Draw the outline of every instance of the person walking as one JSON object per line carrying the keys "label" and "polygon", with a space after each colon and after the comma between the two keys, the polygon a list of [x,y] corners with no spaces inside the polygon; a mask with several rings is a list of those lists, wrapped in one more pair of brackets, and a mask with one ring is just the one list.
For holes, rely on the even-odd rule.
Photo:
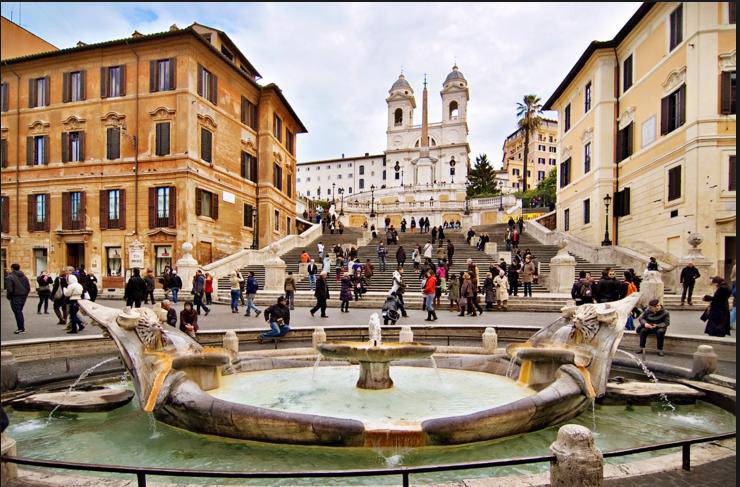
{"label": "person walking", "polygon": [[445,266],[440,263],[436,270],[436,283],[434,303],[435,308],[442,306],[440,302],[442,293],[445,291],[446,284],[447,270]]}
{"label": "person walking", "polygon": [[485,303],[485,307],[486,311],[491,311],[493,308],[493,303],[495,300],[495,291],[493,279],[493,275],[491,272],[487,272],[483,284],[483,290]]}
{"label": "person walking", "polygon": [[353,282],[348,273],[344,273],[341,279],[340,284],[340,312],[349,312],[349,304],[353,297]]}
{"label": "person walking", "polygon": [[524,290],[523,295],[525,297],[532,297],[532,285],[536,271],[536,267],[532,260],[531,255],[527,255],[525,258],[525,261],[521,271],[521,278],[523,285]]}
{"label": "person walking", "polygon": [[97,277],[92,273],[87,274],[87,284],[86,291],[88,292],[88,296],[90,301],[95,302],[98,294]]}
{"label": "person walking", "polygon": [[325,271],[322,271],[317,281],[314,295],[316,299],[316,304],[310,311],[311,316],[314,317],[316,311],[321,310],[321,318],[327,318],[326,311],[327,305],[327,301],[330,297],[330,294]]}
{"label": "person walking", "polygon": [[324,258],[324,251],[325,247],[322,241],[317,244],[318,254],[319,258],[322,259]]}
{"label": "person walking", "polygon": [[398,266],[402,268],[404,267],[406,258],[406,253],[402,245],[399,245],[398,249],[397,249],[395,257],[396,257],[397,265]]}
{"label": "person walking", "polygon": [[512,249],[512,232],[511,228],[507,228],[505,236],[505,239],[506,251],[511,251]]}
{"label": "person walking", "polygon": [[440,242],[440,244],[444,241],[445,237],[445,235],[444,230],[442,225],[441,224],[438,228],[438,239]]}
{"label": "person walking", "polygon": [[623,288],[623,284],[617,281],[615,271],[608,266],[602,273],[600,280],[591,287],[595,287],[595,298],[598,303],[602,303],[616,301],[623,298],[625,293]]}
{"label": "person walking", "polygon": [[511,237],[511,245],[513,249],[517,249],[519,248],[520,234],[515,228],[512,232]]}
{"label": "person walking", "polygon": [[241,284],[244,280],[238,274],[236,270],[231,272],[229,279],[230,287],[231,309],[232,313],[238,313],[239,298],[241,293]]}
{"label": "person walking", "polygon": [[11,266],[11,272],[5,277],[5,285],[6,295],[9,302],[16,321],[17,328],[13,333],[20,334],[26,333],[23,311],[24,306],[31,288],[29,280],[21,270],[19,264],[13,263]]}
{"label": "person walking", "polygon": [[42,306],[44,309],[44,314],[49,314],[48,310],[48,306],[54,281],[49,274],[48,270],[44,270],[37,278],[37,292],[39,299],[37,307],[37,314],[41,314]]}
{"label": "person walking", "polygon": [[[212,297],[214,290],[214,276],[209,273],[205,273],[204,291],[205,297],[205,301],[208,306],[212,305]],[[153,296],[152,299],[153,302]]]}
{"label": "person walking", "polygon": [[407,226],[407,222],[405,218],[403,218],[400,223],[401,233],[405,233],[406,231]]}
{"label": "person walking", "polygon": [[246,306],[245,298],[244,296],[245,284],[245,280],[242,274],[237,267],[234,270],[239,281],[239,301],[241,305]]}
{"label": "person walking", "polygon": [[313,259],[311,259],[307,268],[310,289],[312,292],[315,288],[318,271],[318,268]]}
{"label": "person walking", "polygon": [[249,271],[248,274],[247,281],[245,286],[247,295],[247,306],[245,316],[251,316],[251,310],[255,310],[255,316],[259,316],[261,312],[255,305],[254,302],[255,296],[259,289],[259,284],[255,276],[253,271]]}
{"label": "person walking", "polygon": [[175,304],[178,302],[178,298],[179,292],[182,288],[183,285],[181,277],[177,273],[177,271],[173,269],[171,272],[171,280],[170,289],[172,296],[172,303]]}
{"label": "person walking", "polygon": [[649,302],[649,306],[638,319],[640,325],[635,331],[639,334],[640,340],[639,345],[641,354],[645,354],[645,346],[648,335],[655,334],[657,341],[658,355],[663,356],[664,339],[666,334],[667,328],[670,324],[670,315],[668,311],[663,308],[658,299],[654,299]]}
{"label": "person walking", "polygon": [[514,296],[518,296],[519,280],[519,272],[520,266],[516,259],[512,259],[512,263],[508,267],[507,275],[509,282],[509,286],[510,294]]}
{"label": "person walking", "polygon": [[377,254],[379,262],[380,271],[383,272],[386,270],[386,265],[387,249],[381,241],[377,248]]}
{"label": "person walking", "polygon": [[447,241],[447,260],[450,266],[454,265],[453,264],[453,257],[455,252],[455,248],[453,244],[449,238]]}
{"label": "person walking", "polygon": [[427,241],[423,249],[423,257],[426,259],[430,259],[432,258],[433,250],[433,246],[431,242],[432,241]]}
{"label": "person walking", "polygon": [[711,279],[711,283],[715,290],[714,295],[705,295],[702,301],[709,302],[709,306],[702,315],[702,320],[707,322],[704,333],[713,336],[722,337],[730,334],[730,317],[729,302],[732,292],[726,281],[721,276],[716,276]]}
{"label": "person walking", "polygon": [[415,218],[412,215],[410,225],[411,233],[414,233],[417,225]]}
{"label": "person walking", "polygon": [[54,280],[51,294],[53,302],[53,310],[58,319],[58,325],[66,325],[68,313],[67,300],[66,296],[64,296],[64,289],[67,285],[67,269],[62,269],[59,274]]}
{"label": "person walking", "polygon": [[524,232],[524,220],[522,216],[520,216],[517,221],[517,225],[519,234],[525,233]]}
{"label": "person walking", "polygon": [[418,271],[420,267],[421,263],[421,251],[420,246],[417,245],[412,252],[411,256],[413,265],[413,269]]}
{"label": "person walking", "polygon": [[143,279],[145,283],[145,287],[144,304],[148,304],[149,299],[151,296],[151,304],[155,303],[153,294],[155,286],[154,276],[151,269],[146,269],[144,278]]}
{"label": "person walking", "polygon": [[432,244],[435,244],[436,242],[438,231],[436,226],[432,228],[431,233],[432,240],[431,241]]}
{"label": "person walking", "polygon": [[687,300],[689,305],[692,305],[692,296],[696,280],[701,276],[698,270],[694,265],[693,262],[688,262],[686,266],[682,270],[680,276],[680,283],[682,284],[681,305],[682,307]]}
{"label": "person walking", "polygon": [[288,274],[285,279],[284,283],[284,287],[286,302],[290,310],[294,310],[294,304],[296,288],[296,283],[292,271],[288,271]]}
{"label": "person walking", "polygon": [[286,302],[286,298],[283,296],[279,296],[276,303],[268,307],[265,311],[265,320],[270,324],[271,330],[258,335],[258,340],[261,344],[266,338],[276,338],[284,336],[291,331],[289,324],[290,322],[290,310]]}
{"label": "person walking", "polygon": [[465,316],[466,314],[472,314],[472,316],[477,316],[474,304],[475,295],[473,282],[469,273],[464,271],[463,275],[463,279],[460,290],[460,300],[461,298],[460,313],[458,316]]}
{"label": "person walking", "polygon": [[210,310],[207,305],[204,301],[205,291],[205,277],[202,271],[198,269],[193,279],[193,285],[192,292],[194,297],[193,302],[198,314],[200,314],[201,309],[205,310],[205,317],[209,314]]}
{"label": "person walking", "polygon": [[513,217],[510,217],[507,223],[508,229],[512,231],[514,230],[515,224]]}
{"label": "person walking", "polygon": [[505,311],[507,310],[508,292],[509,282],[507,278],[504,270],[499,270],[498,274],[493,280],[493,284],[495,289],[495,293],[496,305],[498,309]]}
{"label": "person walking", "polygon": [[434,307],[434,303],[433,303],[436,293],[436,285],[437,281],[433,269],[428,269],[426,279],[423,283],[422,290],[424,297],[424,305],[427,312],[427,317],[424,321],[437,321],[437,316]]}
{"label": "person walking", "polygon": [[64,291],[65,296],[68,298],[69,318],[69,325],[66,333],[71,334],[75,334],[84,329],[85,327],[78,315],[79,309],[79,300],[82,298],[85,291],[83,286],[78,282],[78,278],[73,274],[67,277],[68,284]]}
{"label": "person walking", "polygon": [[197,339],[196,333],[198,330],[198,313],[193,302],[187,299],[184,304],[183,309],[180,314],[180,323],[179,327],[181,331],[187,334],[196,341]]}
{"label": "person walking", "polygon": [[453,311],[456,309],[460,310],[460,281],[456,273],[450,273],[449,278],[447,282],[447,290],[449,302],[449,311]]}
{"label": "person walking", "polygon": [[[126,284],[124,291],[124,299],[126,302],[126,306],[130,307],[139,308],[146,295],[146,284],[140,275],[140,269],[134,268],[131,276]],[[70,277],[68,274],[67,278],[68,282]]]}
{"label": "person walking", "polygon": [[169,266],[165,266],[162,276],[160,276],[158,280],[162,287],[164,291],[164,299],[170,300],[172,280],[171,268]]}

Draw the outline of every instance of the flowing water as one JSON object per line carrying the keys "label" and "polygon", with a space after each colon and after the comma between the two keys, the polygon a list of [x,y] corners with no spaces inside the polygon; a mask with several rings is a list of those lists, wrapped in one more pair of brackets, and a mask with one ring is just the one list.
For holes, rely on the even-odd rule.
{"label": "flowing water", "polygon": [[[101,366],[105,364],[118,359],[117,355],[116,357],[112,357],[102,361],[88,368],[80,374],[73,384],[70,385],[65,394],[64,398],[66,398],[75,388],[80,382],[86,378],[95,370]],[[48,420],[51,421],[54,413],[61,407],[61,403],[52,409],[48,416]]]}
{"label": "flowing water", "polygon": [[318,369],[319,364],[323,357],[324,356],[320,353],[319,353],[315,362],[312,369],[312,381],[315,381],[316,374],[316,370]]}
{"label": "flowing water", "polygon": [[[655,375],[647,366],[644,362],[635,355],[629,352],[627,352],[621,349],[616,350],[622,353],[633,359],[639,365],[643,372],[648,378],[651,382],[657,384],[659,381]],[[676,411],[676,406],[672,404],[667,395],[661,392],[659,395],[664,406],[672,411]]]}
{"label": "flowing water", "polygon": [[438,367],[436,360],[435,360],[434,356],[430,356],[431,361],[434,372],[438,379],[441,384],[444,384],[440,373]]}

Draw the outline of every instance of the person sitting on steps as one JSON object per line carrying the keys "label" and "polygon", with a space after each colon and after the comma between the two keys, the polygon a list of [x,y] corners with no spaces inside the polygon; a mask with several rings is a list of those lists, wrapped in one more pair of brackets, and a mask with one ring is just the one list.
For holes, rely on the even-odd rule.
{"label": "person sitting on steps", "polygon": [[649,302],[649,306],[638,319],[640,324],[636,331],[640,337],[640,353],[644,355],[647,337],[651,334],[655,333],[657,340],[658,355],[663,357],[663,353],[664,340],[667,328],[670,324],[670,314],[663,307],[657,299],[654,299]]}

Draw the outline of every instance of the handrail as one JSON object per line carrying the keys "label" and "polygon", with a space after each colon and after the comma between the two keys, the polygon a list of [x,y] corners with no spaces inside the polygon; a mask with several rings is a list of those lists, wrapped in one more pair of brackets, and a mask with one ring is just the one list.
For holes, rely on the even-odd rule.
{"label": "handrail", "polygon": [[[370,469],[315,471],[297,471],[243,472],[155,467],[140,467],[100,464],[94,464],[49,460],[42,460],[4,455],[0,458],[2,462],[49,468],[128,474],[137,475],[138,487],[146,487],[146,475],[161,476],[241,479],[272,478],[326,478],[392,476],[401,475],[404,486],[409,486],[409,476],[414,474],[520,465],[547,462],[554,462],[558,459],[553,455],[546,455],[450,464],[403,467],[392,469]],[[679,447],[682,447],[682,469],[690,471],[690,445],[736,438],[736,432],[729,432],[720,434],[686,439],[606,452],[601,453],[604,458],[616,457]]]}

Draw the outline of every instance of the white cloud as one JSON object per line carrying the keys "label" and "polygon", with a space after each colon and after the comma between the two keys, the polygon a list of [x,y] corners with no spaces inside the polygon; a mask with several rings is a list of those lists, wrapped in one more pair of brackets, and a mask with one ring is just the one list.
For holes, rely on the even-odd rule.
{"label": "white cloud", "polygon": [[[225,30],[265,78],[263,82],[276,82],[310,131],[298,139],[299,161],[381,151],[385,148],[386,109],[384,98],[402,66],[415,91],[420,106],[423,74],[428,73],[430,92],[430,121],[442,118],[438,92],[455,59],[470,85],[469,124],[472,155],[487,153],[492,161],[500,161],[503,138],[516,128],[515,104],[524,94],[536,93],[545,101],[592,40],[611,39],[640,5],[636,3],[516,3],[472,4],[458,3],[390,4],[200,3],[38,4],[23,2],[23,26],[58,46],[69,47],[78,41],[95,42],[128,36],[135,30],[146,33],[166,30],[173,22],[183,27],[194,21]],[[3,3],[3,14],[8,16],[9,3]]]}

